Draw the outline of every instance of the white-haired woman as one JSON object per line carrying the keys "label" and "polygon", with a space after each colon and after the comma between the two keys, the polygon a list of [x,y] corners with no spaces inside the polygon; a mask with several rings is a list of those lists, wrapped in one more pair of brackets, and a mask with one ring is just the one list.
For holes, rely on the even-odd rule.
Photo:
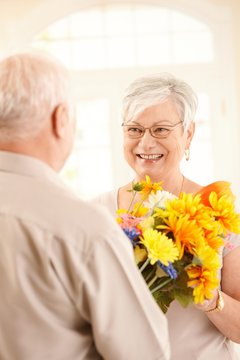
{"label": "white-haired woman", "polygon": [[[195,127],[194,119],[197,106],[197,98],[191,87],[183,81],[165,73],[143,77],[136,80],[127,88],[123,103],[123,121],[122,125],[124,140],[124,154],[126,160],[135,173],[134,182],[144,180],[146,175],[150,176],[151,180],[155,182],[163,181],[163,188],[168,191],[178,196],[181,191],[188,193],[195,193],[203,187],[185,177],[180,168],[180,163],[184,155],[188,160],[190,147]],[[175,300],[171,305],[166,315],[168,319],[171,342],[172,360],[206,360],[210,359],[229,360],[237,359],[232,342],[240,343],[240,283],[239,279],[240,269],[240,236],[232,235],[233,248],[223,251],[223,265],[221,273],[221,292],[216,292],[212,300],[205,301],[203,305],[191,306],[183,308]],[[132,198],[132,193],[128,191],[133,187],[131,181],[119,189],[100,195],[96,200],[109,208],[115,217],[117,208],[128,208]]]}

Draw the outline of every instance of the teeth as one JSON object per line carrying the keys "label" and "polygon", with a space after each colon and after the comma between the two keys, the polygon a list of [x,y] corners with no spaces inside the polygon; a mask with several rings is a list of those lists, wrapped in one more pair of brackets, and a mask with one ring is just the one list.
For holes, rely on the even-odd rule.
{"label": "teeth", "polygon": [[158,159],[162,157],[164,155],[159,154],[161,155],[151,154],[152,155],[139,154],[140,157],[147,160],[149,159],[150,160]]}

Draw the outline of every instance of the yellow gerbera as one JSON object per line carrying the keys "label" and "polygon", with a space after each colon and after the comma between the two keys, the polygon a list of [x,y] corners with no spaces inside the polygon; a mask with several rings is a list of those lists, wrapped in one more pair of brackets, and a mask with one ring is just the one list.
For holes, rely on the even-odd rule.
{"label": "yellow gerbera", "polygon": [[225,196],[225,195],[219,198],[215,192],[212,192],[209,197],[209,203],[213,210],[213,214],[215,218],[215,220],[217,220],[220,227],[220,233],[226,234],[227,230],[228,230],[235,233],[240,233],[240,214],[236,213],[235,210],[231,197]]}
{"label": "yellow gerbera", "polygon": [[202,229],[197,225],[195,221],[191,221],[188,216],[184,216],[178,217],[172,214],[168,218],[164,220],[166,225],[160,225],[155,227],[163,230],[163,231],[172,233],[177,247],[179,251],[179,258],[181,259],[184,253],[185,249],[192,254],[194,254],[194,251],[198,243],[204,241],[203,236],[204,234]]}
{"label": "yellow gerbera", "polygon": [[213,296],[213,290],[218,287],[219,284],[218,271],[220,267],[220,260],[218,254],[211,248],[207,245],[202,244],[197,250],[197,257],[196,264],[191,265],[186,269],[189,279],[188,286],[194,288],[193,293],[195,303],[202,303],[206,299],[211,299]]}
{"label": "yellow gerbera", "polygon": [[176,246],[171,239],[170,239],[164,234],[153,229],[149,228],[143,232],[143,236],[139,238],[141,238],[141,242],[146,248],[148,252],[148,257],[152,266],[155,263],[159,260],[163,264],[167,266],[171,263],[178,259],[179,252]]}
{"label": "yellow gerbera", "polygon": [[196,256],[200,261],[202,265],[212,270],[214,269],[217,270],[219,269],[220,265],[221,264],[219,255],[215,250],[210,247],[205,243],[200,243],[197,247],[196,252]]}
{"label": "yellow gerbera", "polygon": [[198,265],[193,265],[187,270],[188,276],[192,280],[188,281],[188,286],[194,288],[193,291],[194,302],[197,304],[199,303],[203,303],[205,299],[211,299],[213,296],[213,290],[218,287],[219,283],[216,272],[212,273],[206,268],[202,267]]}
{"label": "yellow gerbera", "polygon": [[170,213],[175,213],[177,216],[186,215],[188,214],[190,219],[194,217],[196,217],[197,213],[201,211],[203,209],[203,205],[201,203],[201,199],[200,195],[194,196],[191,194],[181,193],[179,197],[180,198],[173,199],[166,201],[166,210]]}
{"label": "yellow gerbera", "polygon": [[204,235],[206,242],[210,247],[216,251],[219,251],[220,247],[224,245],[225,242],[223,238],[215,231],[211,231],[205,230]]}
{"label": "yellow gerbera", "polygon": [[199,227],[212,231],[216,227],[216,223],[214,223],[214,219],[213,210],[210,208],[205,206],[201,203],[201,199],[200,195],[195,196],[191,194],[181,193],[179,198],[168,200],[166,202],[166,209],[156,209],[155,216],[161,218],[170,216],[170,214],[174,214],[177,217],[182,217],[186,216],[190,221],[194,220]]}

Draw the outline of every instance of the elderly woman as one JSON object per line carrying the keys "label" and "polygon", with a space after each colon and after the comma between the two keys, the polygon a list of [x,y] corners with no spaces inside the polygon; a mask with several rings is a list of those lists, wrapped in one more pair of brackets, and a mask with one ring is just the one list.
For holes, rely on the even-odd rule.
{"label": "elderly woman", "polygon": [[[188,161],[191,142],[194,134],[195,125],[194,118],[197,105],[197,97],[189,85],[169,74],[156,74],[138,79],[129,86],[123,101],[123,122],[122,126],[124,139],[124,152],[126,160],[135,173],[134,182],[144,180],[147,174],[154,182],[163,181],[163,189],[178,196],[181,191],[194,194],[203,187],[187,178],[181,172],[180,163],[184,155]],[[210,359],[229,360],[237,359],[232,341],[240,344],[240,283],[239,279],[240,269],[240,236],[232,235],[230,239],[234,245],[223,250],[223,264],[221,274],[221,291],[215,292],[212,300],[205,300],[202,305],[194,305],[184,308],[175,300],[171,305],[166,315],[169,323],[172,352],[171,360],[206,360]],[[133,195],[129,191],[132,187],[132,181],[119,189],[99,196],[97,201],[109,208],[115,217],[117,208],[128,208]]]}

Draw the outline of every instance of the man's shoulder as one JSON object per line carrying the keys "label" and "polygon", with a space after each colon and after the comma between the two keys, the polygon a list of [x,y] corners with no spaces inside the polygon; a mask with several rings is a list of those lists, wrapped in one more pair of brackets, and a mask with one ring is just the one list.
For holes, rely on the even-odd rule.
{"label": "man's shoulder", "polygon": [[27,224],[28,223],[47,231],[54,233],[60,236],[64,236],[68,233],[68,237],[78,233],[99,233],[104,227],[108,227],[111,220],[106,210],[99,205],[95,204],[91,204],[83,200],[66,185],[60,182],[50,181],[47,179],[26,177],[24,176],[13,175],[6,178],[6,182],[1,176],[1,182],[5,185],[0,188],[1,204],[1,212],[6,215],[15,217]]}
{"label": "man's shoulder", "polygon": [[[51,221],[57,228],[61,228],[62,230],[67,229],[67,231],[79,231],[90,234],[99,233],[105,228],[113,226],[114,221],[107,210],[99,204],[94,203],[90,203],[80,198],[77,194],[67,187],[55,186],[50,186],[48,183],[48,194],[45,194],[45,200],[46,206],[49,206],[47,218],[51,219]],[[45,212],[43,208],[41,212]]]}

